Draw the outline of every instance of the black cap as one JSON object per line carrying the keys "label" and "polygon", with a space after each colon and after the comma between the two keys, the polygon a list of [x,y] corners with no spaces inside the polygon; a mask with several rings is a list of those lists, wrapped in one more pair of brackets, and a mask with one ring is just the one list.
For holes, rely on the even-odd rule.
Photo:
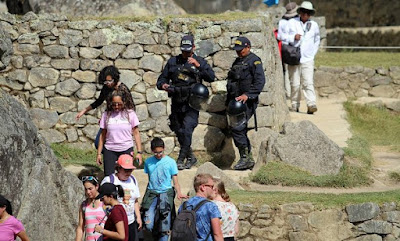
{"label": "black cap", "polygon": [[187,52],[191,51],[194,45],[194,40],[193,36],[189,35],[187,35],[183,37],[181,41],[181,50]]}
{"label": "black cap", "polygon": [[100,199],[101,198],[105,195],[114,195],[118,193],[117,189],[115,185],[111,183],[104,183],[104,184],[100,186],[99,190],[99,194],[96,198],[96,199]]}
{"label": "black cap", "polygon": [[251,46],[250,40],[248,38],[244,37],[238,37],[235,41],[235,46],[233,48],[234,50],[239,51],[248,46]]}

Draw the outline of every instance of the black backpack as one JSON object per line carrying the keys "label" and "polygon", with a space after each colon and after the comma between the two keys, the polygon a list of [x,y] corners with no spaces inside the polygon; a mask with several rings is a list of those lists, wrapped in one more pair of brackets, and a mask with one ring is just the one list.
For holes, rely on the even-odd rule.
{"label": "black backpack", "polygon": [[[183,207],[181,211],[176,217],[174,221],[173,226],[171,233],[171,241],[196,241],[197,239],[196,222],[196,212],[201,206],[207,202],[209,202],[209,200],[202,200],[201,202],[194,207],[194,209],[190,210],[187,209],[187,201],[183,203]],[[211,233],[211,229],[210,228],[210,232],[205,239],[206,241]]]}

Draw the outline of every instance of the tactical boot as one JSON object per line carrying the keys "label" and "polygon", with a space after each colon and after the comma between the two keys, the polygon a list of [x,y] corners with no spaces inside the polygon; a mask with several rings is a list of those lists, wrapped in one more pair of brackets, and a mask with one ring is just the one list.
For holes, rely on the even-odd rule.
{"label": "tactical boot", "polygon": [[191,167],[197,163],[197,160],[193,153],[192,149],[190,147],[190,149],[187,156],[187,160],[185,166],[186,169],[190,169]]}
{"label": "tactical boot", "polygon": [[184,161],[186,157],[186,153],[181,147],[178,158],[177,159],[177,164],[178,170],[182,170],[185,169]]}
{"label": "tactical boot", "polygon": [[239,148],[240,158],[238,162],[234,167],[235,170],[242,170],[251,169],[253,168],[255,163],[252,157],[252,154],[248,149],[247,147],[245,148]]}

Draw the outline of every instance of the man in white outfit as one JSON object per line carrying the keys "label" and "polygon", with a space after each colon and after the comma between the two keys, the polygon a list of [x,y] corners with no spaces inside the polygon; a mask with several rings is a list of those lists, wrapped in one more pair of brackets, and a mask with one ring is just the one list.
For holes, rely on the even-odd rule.
{"label": "man in white outfit", "polygon": [[289,65],[288,68],[291,85],[291,111],[299,111],[301,95],[300,90],[300,81],[302,78],[303,91],[307,106],[307,114],[312,114],[317,111],[315,90],[314,89],[314,82],[313,78],[314,70],[314,58],[318,50],[320,41],[320,36],[318,24],[314,21],[310,20],[310,16],[315,15],[315,10],[311,2],[305,1],[299,6],[297,12],[299,13],[299,17],[293,18],[288,21],[288,25],[289,31],[288,35],[289,40],[289,44],[300,48],[301,56],[299,65]]}
{"label": "man in white outfit", "polygon": [[[290,19],[298,16],[297,10],[298,6],[295,2],[290,2],[284,7],[286,8],[286,12],[282,17],[282,18],[279,22],[278,30],[277,39],[281,41],[283,45],[288,45],[289,40],[288,37],[288,22]],[[287,64],[283,63],[284,81],[284,85],[287,99],[288,98],[289,99],[291,95],[291,90],[289,78],[287,68]]]}

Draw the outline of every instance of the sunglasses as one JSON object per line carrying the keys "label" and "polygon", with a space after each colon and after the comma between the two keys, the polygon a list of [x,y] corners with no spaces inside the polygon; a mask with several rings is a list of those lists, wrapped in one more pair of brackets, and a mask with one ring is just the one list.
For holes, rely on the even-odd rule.
{"label": "sunglasses", "polygon": [[114,107],[119,106],[123,106],[124,104],[120,102],[112,102],[112,106]]}
{"label": "sunglasses", "polygon": [[83,176],[81,179],[82,182],[90,181],[94,180],[97,184],[98,183],[98,179],[96,177],[92,176]]}
{"label": "sunglasses", "polygon": [[203,184],[203,186],[210,187],[212,189],[215,187],[212,185],[207,184]]}
{"label": "sunglasses", "polygon": [[112,80],[108,80],[104,81],[104,83],[105,85],[110,84],[112,84],[114,81],[114,79],[110,79]]}
{"label": "sunglasses", "polygon": [[164,151],[159,151],[161,152],[153,152],[154,155],[159,155],[163,154]]}

